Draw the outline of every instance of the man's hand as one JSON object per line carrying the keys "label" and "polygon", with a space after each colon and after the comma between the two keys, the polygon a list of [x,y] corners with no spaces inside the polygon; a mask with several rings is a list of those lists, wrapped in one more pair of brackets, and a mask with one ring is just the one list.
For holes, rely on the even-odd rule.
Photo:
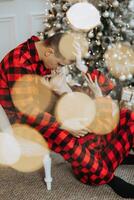
{"label": "man's hand", "polygon": [[50,84],[53,91],[60,95],[63,95],[61,94],[72,92],[71,88],[69,87],[66,81],[66,78],[64,74],[61,74],[57,75],[50,80]]}
{"label": "man's hand", "polygon": [[89,129],[87,128],[85,128],[81,130],[74,130],[67,128],[63,127],[65,126],[60,126],[60,130],[61,129],[68,131],[72,136],[73,134],[73,136],[78,138],[83,137],[89,133]]}
{"label": "man's hand", "polygon": [[[89,86],[93,93],[94,93],[95,97],[102,97],[103,95],[101,89],[98,84],[97,79],[97,77],[95,77],[95,82],[93,82],[93,81],[89,73],[88,73],[86,77],[85,77],[87,81]],[[88,75],[88,79],[87,77]]]}

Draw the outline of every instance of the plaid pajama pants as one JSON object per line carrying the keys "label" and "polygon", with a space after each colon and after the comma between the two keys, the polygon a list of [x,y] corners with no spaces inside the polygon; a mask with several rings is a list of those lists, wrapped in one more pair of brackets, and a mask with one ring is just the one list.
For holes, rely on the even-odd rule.
{"label": "plaid pajama pants", "polygon": [[59,124],[53,121],[51,126],[50,124],[48,128],[45,124],[51,118],[48,113],[44,118],[38,119],[38,124],[33,121],[32,123],[34,127],[42,134],[48,143],[51,150],[62,155],[64,159],[71,163],[72,168],[75,175],[82,183],[93,185],[98,185],[107,183],[113,178],[115,170],[129,153],[130,149],[134,147],[134,113],[129,110],[123,109],[120,112],[120,120],[118,126],[112,132],[107,135],[103,136],[96,135],[92,133],[90,133],[83,137],[79,138],[74,137],[66,131],[64,131],[59,128]]}

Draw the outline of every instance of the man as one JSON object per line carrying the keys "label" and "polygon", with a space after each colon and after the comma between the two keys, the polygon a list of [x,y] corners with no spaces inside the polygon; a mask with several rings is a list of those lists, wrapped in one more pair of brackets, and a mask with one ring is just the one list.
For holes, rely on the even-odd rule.
{"label": "man", "polygon": [[[120,113],[120,121],[117,128],[111,133],[105,136],[99,136],[92,133],[81,132],[75,133],[60,129],[59,125],[55,120],[55,118],[48,113],[44,113],[35,117],[33,116],[29,116],[19,111],[15,106],[12,99],[12,89],[15,82],[21,77],[27,74],[36,74],[42,76],[51,73],[51,70],[63,65],[68,64],[73,61],[67,61],[61,55],[58,48],[60,40],[64,34],[62,33],[58,33],[44,41],[39,41],[39,39],[34,36],[7,54],[0,64],[0,103],[5,110],[11,123],[15,123],[15,122],[28,124],[38,130],[44,137],[48,143],[50,149],[62,155],[64,159],[70,162],[75,175],[83,183],[93,185],[107,184],[119,195],[126,198],[134,198],[134,186],[122,180],[114,175],[115,170],[129,153],[130,149],[134,146],[134,113],[128,110],[123,109]],[[96,70],[89,67],[89,72],[93,81],[97,77],[99,85],[104,93],[108,93],[113,87],[113,85],[103,74]],[[57,91],[61,89],[58,87]],[[132,162],[133,156],[130,162]]]}

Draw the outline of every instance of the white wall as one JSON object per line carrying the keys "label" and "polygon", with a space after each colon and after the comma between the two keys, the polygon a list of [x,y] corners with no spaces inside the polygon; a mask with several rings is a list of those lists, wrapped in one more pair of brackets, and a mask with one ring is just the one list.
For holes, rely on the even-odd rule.
{"label": "white wall", "polygon": [[50,7],[49,6],[48,0],[0,0],[0,61],[4,55],[10,50],[12,49],[20,43],[24,41],[32,35],[36,35],[38,31],[40,31],[44,29],[43,20],[46,13],[46,9]]}

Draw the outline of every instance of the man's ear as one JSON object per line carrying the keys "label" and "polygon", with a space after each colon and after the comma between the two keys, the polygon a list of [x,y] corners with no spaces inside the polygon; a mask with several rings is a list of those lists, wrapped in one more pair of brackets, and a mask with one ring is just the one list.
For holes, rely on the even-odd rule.
{"label": "man's ear", "polygon": [[50,48],[47,48],[45,54],[46,57],[48,57],[52,54],[54,54],[54,49]]}

